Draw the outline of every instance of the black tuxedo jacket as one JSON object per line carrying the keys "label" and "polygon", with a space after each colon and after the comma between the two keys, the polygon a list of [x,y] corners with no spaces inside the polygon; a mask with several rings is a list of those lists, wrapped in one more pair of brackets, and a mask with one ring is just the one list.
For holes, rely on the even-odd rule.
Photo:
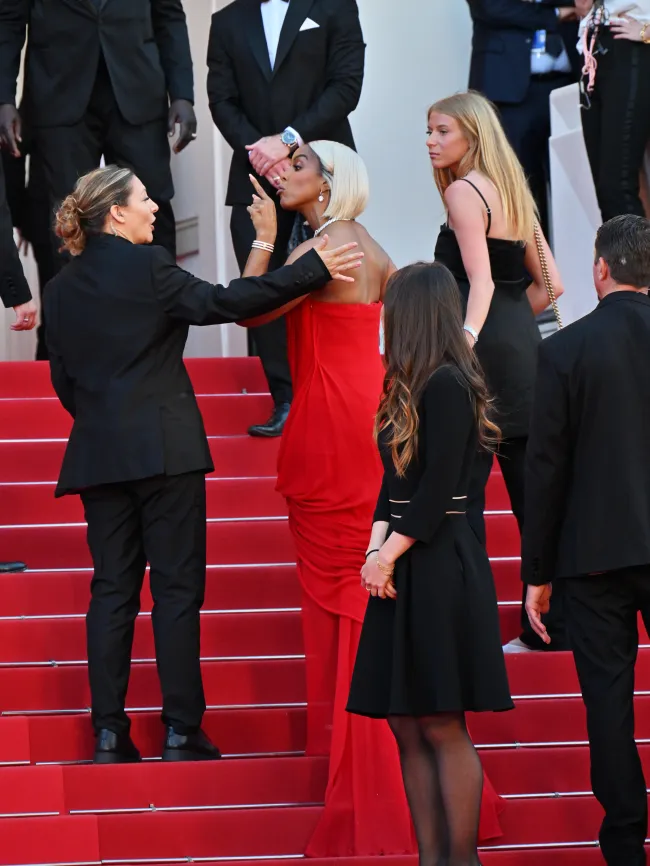
{"label": "black tuxedo jacket", "polygon": [[531,48],[534,32],[541,29],[560,34],[563,38],[576,80],[580,73],[580,63],[576,48],[578,30],[576,24],[563,24],[559,22],[555,9],[574,5],[573,0],[544,0],[540,3],[523,0],[468,0],[473,26],[473,35],[469,87],[482,93],[490,100],[497,103],[518,104],[526,98],[531,78]]}
{"label": "black tuxedo jacket", "polygon": [[101,50],[108,68],[118,106],[125,119],[132,124],[142,124],[165,116],[169,99],[183,98],[193,102],[193,74],[187,26],[181,0],[0,0],[0,103],[14,103],[21,51],[29,25],[25,91],[28,95],[30,122],[36,126],[68,126],[80,121],[88,105],[95,79]]}
{"label": "black tuxedo jacket", "polygon": [[544,341],[540,347],[535,399],[527,452],[525,510],[522,549],[522,576],[526,583],[540,585],[558,578],[580,576],[650,563],[650,370],[647,359],[650,336],[650,298],[631,291],[606,295],[595,311]]}
{"label": "black tuxedo jacket", "polygon": [[[288,126],[295,128],[305,142],[321,139],[333,140],[354,147],[348,116],[358,104],[363,82],[365,49],[355,0],[291,0],[281,35],[275,65],[272,71],[262,20],[260,0],[237,0],[213,15],[208,50],[208,93],[213,120],[234,151],[226,200],[227,204],[249,204],[251,199],[250,166],[245,146],[254,143],[264,136],[280,133]],[[299,31],[307,17],[320,27]]]}
{"label": "black tuxedo jacket", "polygon": [[317,253],[311,250],[294,264],[259,278],[235,279],[226,288],[202,281],[177,266],[166,251],[156,246],[136,246],[121,238],[104,234],[90,239],[85,250],[48,283],[44,297],[52,381],[59,399],[75,420],[57,486],[58,496],[96,485],[213,469],[202,419],[182,357],[190,324],[201,325],[217,324],[263,314],[329,282],[330,276]]}
{"label": "black tuxedo jacket", "polygon": [[13,222],[6,196],[3,163],[0,158],[0,298],[4,306],[8,308],[27,303],[32,298],[23,270],[13,236]]}

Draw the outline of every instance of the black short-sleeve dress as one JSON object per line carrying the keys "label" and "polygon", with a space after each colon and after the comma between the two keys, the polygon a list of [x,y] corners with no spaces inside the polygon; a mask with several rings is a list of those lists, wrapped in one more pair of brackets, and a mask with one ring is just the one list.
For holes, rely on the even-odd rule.
{"label": "black short-sleeve dress", "polygon": [[398,597],[394,600],[370,597],[362,630],[347,708],[349,712],[382,719],[392,715],[425,716],[441,712],[509,710],[512,706],[501,643],[496,593],[486,551],[476,538],[465,517],[468,484],[478,440],[473,401],[458,369],[444,365],[431,376],[419,407],[420,422],[417,459],[413,461],[402,478],[397,475],[385,437],[380,437],[380,450],[384,466],[384,477],[374,520],[388,520],[390,529],[418,540],[396,563],[394,577]]}

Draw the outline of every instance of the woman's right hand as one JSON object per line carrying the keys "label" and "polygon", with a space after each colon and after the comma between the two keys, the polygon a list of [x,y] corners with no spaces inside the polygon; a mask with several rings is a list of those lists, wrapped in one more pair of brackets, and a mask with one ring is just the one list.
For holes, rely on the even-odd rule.
{"label": "woman's right hand", "polygon": [[274,202],[267,194],[257,180],[253,175],[249,175],[252,184],[256,191],[253,197],[252,205],[247,208],[256,231],[256,240],[267,243],[274,244],[277,236],[277,222],[276,207]]}

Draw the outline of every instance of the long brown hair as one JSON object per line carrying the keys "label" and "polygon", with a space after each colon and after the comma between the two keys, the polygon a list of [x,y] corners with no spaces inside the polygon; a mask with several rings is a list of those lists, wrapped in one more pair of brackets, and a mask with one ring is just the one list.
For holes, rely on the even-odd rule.
{"label": "long brown hair", "polygon": [[383,393],[375,423],[375,438],[386,428],[397,474],[402,476],[417,453],[419,424],[418,405],[431,376],[440,367],[447,364],[456,368],[473,401],[480,442],[488,448],[500,439],[500,430],[489,417],[491,401],[480,365],[464,334],[460,295],[455,279],[447,268],[439,263],[416,263],[397,271],[391,278],[387,288],[384,310],[385,376]]}
{"label": "long brown hair", "polygon": [[113,205],[126,205],[130,196],[134,174],[130,169],[110,165],[92,171],[79,178],[72,193],[63,200],[56,214],[55,234],[63,240],[62,248],[66,250],[73,256],[80,255],[84,250],[88,236],[99,235],[104,232],[106,219]]}
{"label": "long brown hair", "polygon": [[502,204],[505,222],[514,239],[527,242],[533,238],[534,224],[538,218],[537,211],[523,168],[506,136],[494,106],[482,95],[473,90],[452,95],[433,104],[427,114],[427,119],[434,112],[452,117],[457,121],[468,144],[468,150],[460,163],[457,174],[450,169],[434,169],[434,178],[443,201],[446,189],[456,180],[474,170],[488,178],[497,190]]}

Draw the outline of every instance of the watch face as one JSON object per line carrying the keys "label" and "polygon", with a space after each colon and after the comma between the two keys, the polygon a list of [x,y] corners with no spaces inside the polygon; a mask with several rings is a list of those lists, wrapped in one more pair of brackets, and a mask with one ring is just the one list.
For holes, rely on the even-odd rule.
{"label": "watch face", "polygon": [[297,144],[297,137],[293,133],[289,131],[284,131],[281,137],[282,142],[288,146],[292,147]]}

